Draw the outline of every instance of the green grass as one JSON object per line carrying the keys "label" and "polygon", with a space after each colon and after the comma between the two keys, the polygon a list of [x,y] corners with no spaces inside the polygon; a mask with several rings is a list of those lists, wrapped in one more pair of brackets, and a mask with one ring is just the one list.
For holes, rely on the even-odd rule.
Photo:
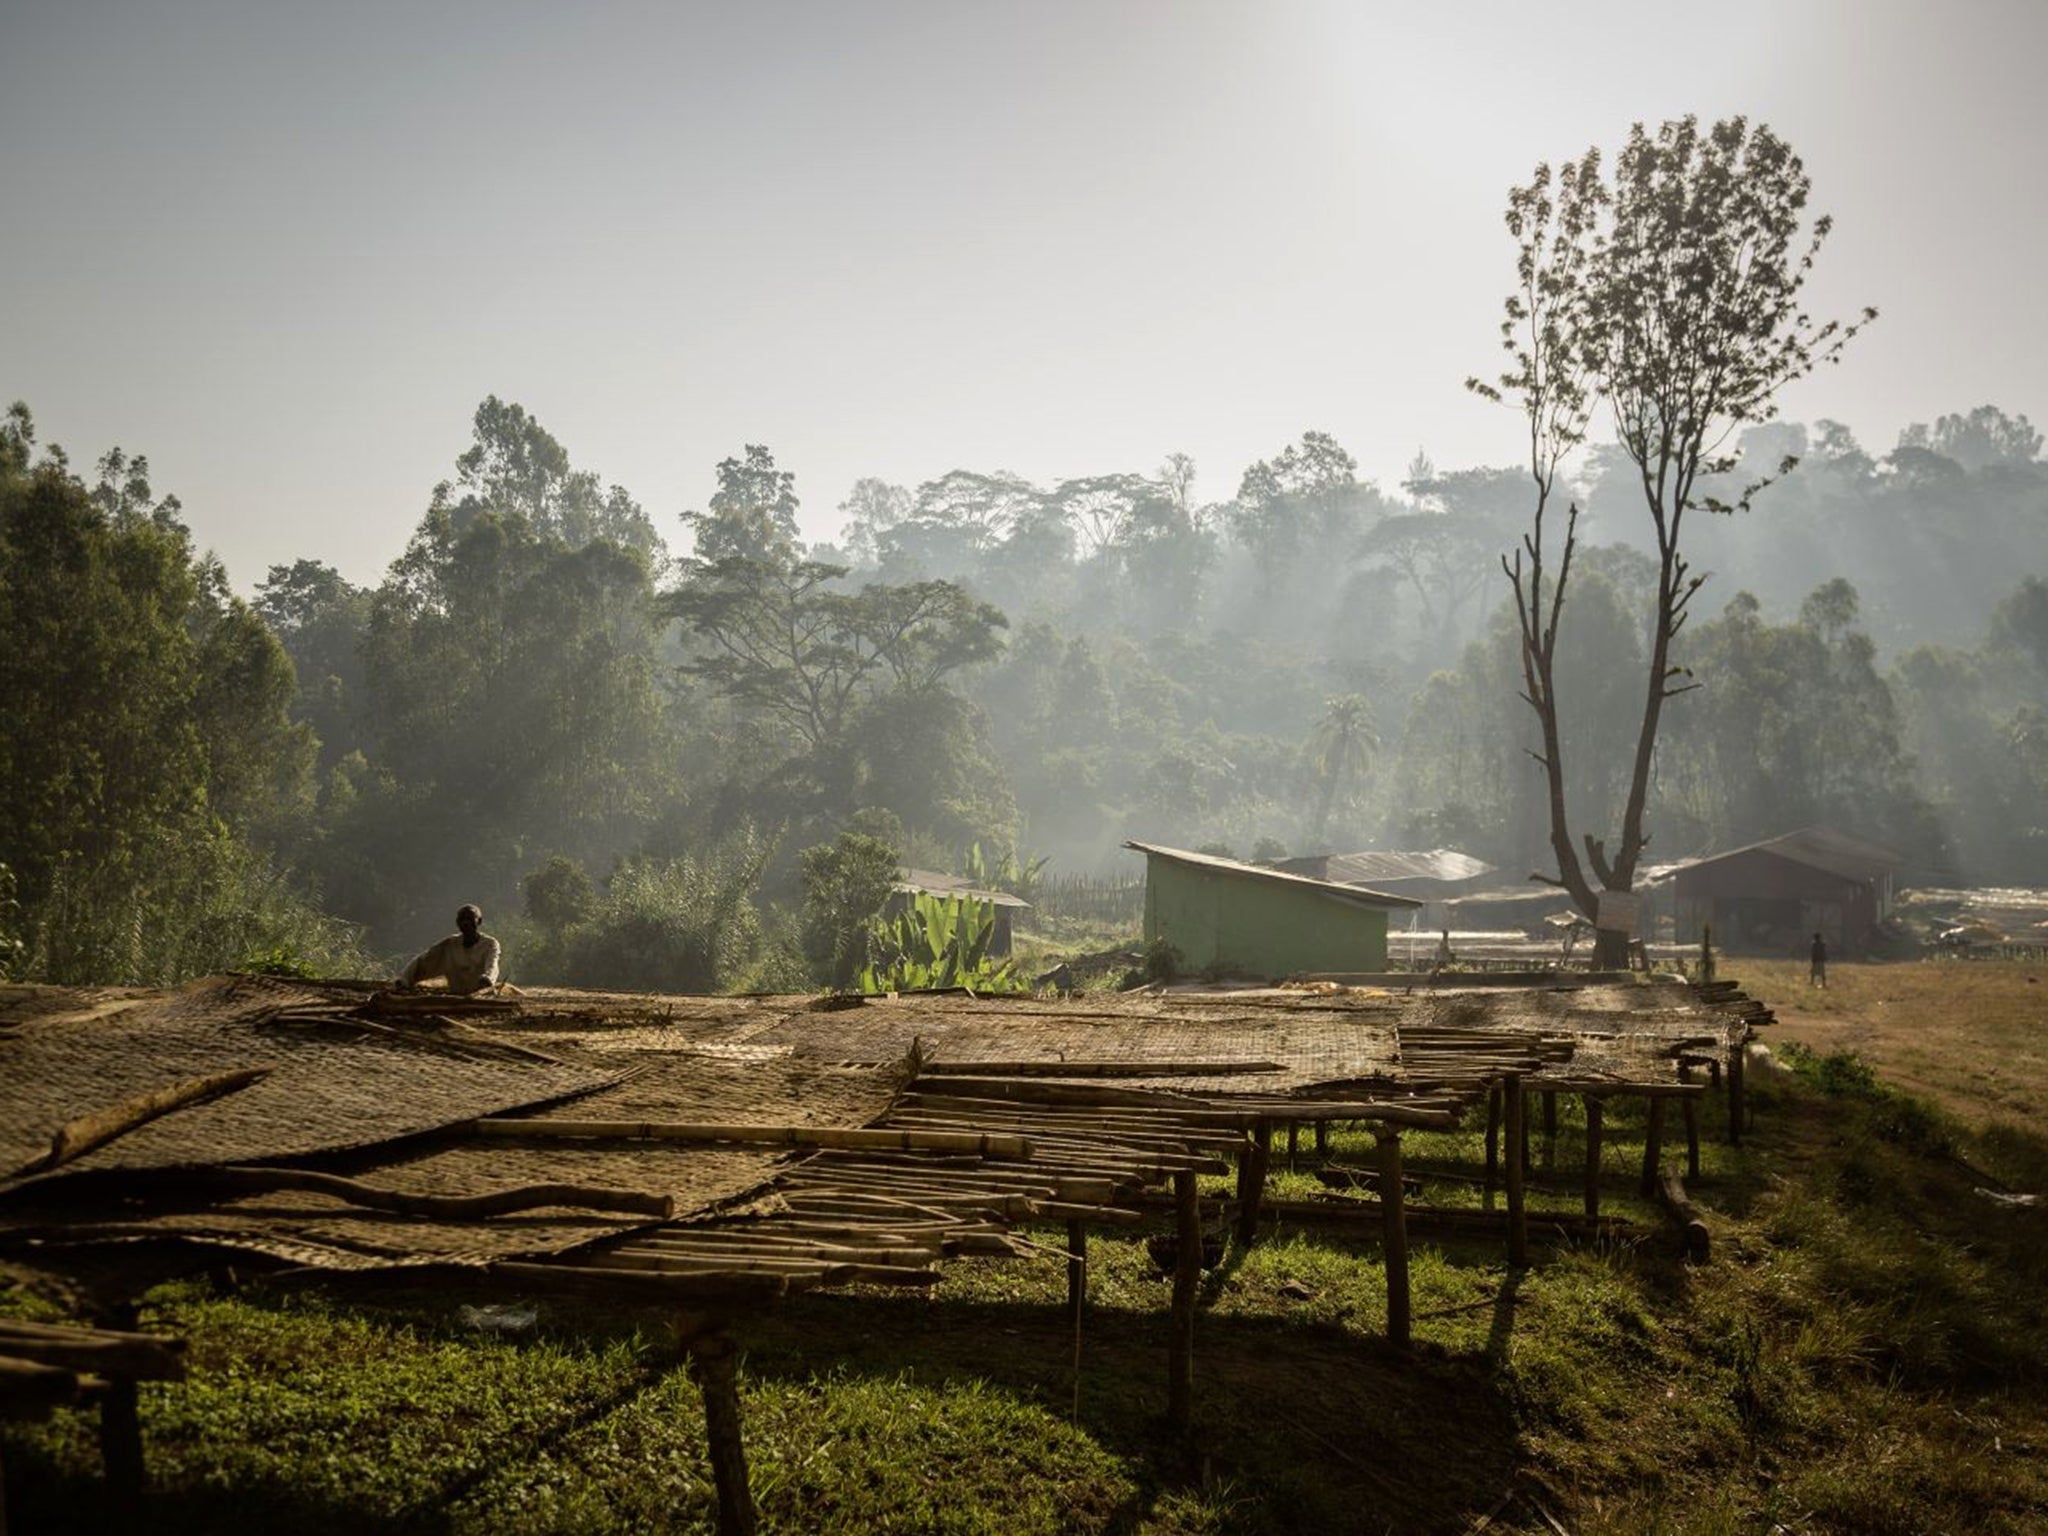
{"label": "green grass", "polygon": [[[1197,1346],[1195,1435],[1173,1438],[1163,1424],[1168,1289],[1137,1232],[1090,1239],[1090,1299],[1077,1373],[1060,1260],[954,1263],[932,1297],[855,1292],[808,1298],[743,1329],[742,1397],[753,1482],[766,1531],[1245,1533],[1461,1531],[1496,1509],[1495,1530],[1543,1531],[1532,1500],[1580,1533],[2026,1532],[2048,1527],[2048,1239],[2041,1212],[2002,1210],[1973,1194],[1976,1165],[2048,1167],[2042,1148],[2010,1125],[1977,1133],[1900,1093],[1855,1061],[1811,1055],[1793,1075],[1753,1080],[1758,1119],[1740,1152],[1722,1142],[1712,1108],[1696,1197],[1715,1210],[1713,1263],[1686,1267],[1635,1192],[1641,1114],[1611,1111],[1605,1207],[1648,1226],[1645,1240],[1540,1246],[1529,1270],[1510,1272],[1497,1244],[1417,1239],[1412,1256],[1416,1348],[1405,1356],[1386,1346],[1384,1273],[1373,1227],[1284,1223],[1206,1277]],[[142,1527],[163,1532],[611,1532],[712,1528],[700,1401],[657,1317],[552,1307],[535,1336],[505,1342],[461,1330],[451,1297],[366,1299],[184,1286],[154,1293],[146,1323],[193,1340],[191,1379],[144,1389],[142,1410],[153,1481]],[[15,1531],[108,1529],[90,1415],[66,1412],[0,1433]],[[1408,1158],[1431,1203],[1480,1204],[1485,1191],[1443,1174],[1477,1171],[1481,1140],[1476,1132],[1406,1137]],[[1576,1209],[1582,1142],[1576,1101],[1565,1100],[1555,1143],[1537,1134],[1534,1208]],[[1276,1147],[1275,1193],[1306,1196],[1316,1185],[1306,1136],[1295,1172]],[[1339,1132],[1333,1155],[1364,1166],[1371,1139]]]}

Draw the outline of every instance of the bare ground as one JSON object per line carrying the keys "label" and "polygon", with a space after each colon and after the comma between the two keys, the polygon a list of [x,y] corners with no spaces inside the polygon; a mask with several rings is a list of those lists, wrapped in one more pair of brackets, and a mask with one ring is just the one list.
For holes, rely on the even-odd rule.
{"label": "bare ground", "polygon": [[1797,1042],[1819,1053],[1852,1052],[1871,1064],[1887,1082],[1931,1101],[1966,1125],[1979,1130],[2001,1125],[2040,1131],[2039,1115],[2048,1104],[2048,966],[2038,962],[1934,960],[1916,962],[1830,965],[1827,990],[1809,987],[1805,963],[1729,959],[1722,969],[1777,1012],[1778,1024],[1762,1032],[1766,1043]]}

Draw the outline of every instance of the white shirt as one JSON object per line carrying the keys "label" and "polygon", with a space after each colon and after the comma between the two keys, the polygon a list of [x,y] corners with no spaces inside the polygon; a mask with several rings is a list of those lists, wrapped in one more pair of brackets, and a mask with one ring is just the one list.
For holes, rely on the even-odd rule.
{"label": "white shirt", "polygon": [[414,985],[421,981],[438,977],[445,978],[450,992],[467,993],[496,983],[499,975],[500,945],[495,938],[480,933],[474,945],[466,945],[459,931],[425,950],[407,966],[400,979],[403,985]]}

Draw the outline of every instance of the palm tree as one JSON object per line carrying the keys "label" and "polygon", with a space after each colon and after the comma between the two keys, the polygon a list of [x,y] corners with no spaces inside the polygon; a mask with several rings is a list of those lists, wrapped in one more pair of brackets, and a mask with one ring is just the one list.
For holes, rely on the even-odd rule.
{"label": "palm tree", "polygon": [[1327,698],[1323,713],[1311,731],[1306,754],[1322,787],[1312,832],[1316,843],[1322,843],[1332,807],[1341,788],[1364,775],[1380,743],[1369,702],[1361,694],[1351,693]]}

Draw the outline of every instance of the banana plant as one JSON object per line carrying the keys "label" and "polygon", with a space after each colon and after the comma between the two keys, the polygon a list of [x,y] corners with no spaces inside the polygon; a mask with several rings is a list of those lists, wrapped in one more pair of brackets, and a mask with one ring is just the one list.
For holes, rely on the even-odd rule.
{"label": "banana plant", "polygon": [[966,897],[940,897],[919,891],[898,913],[875,920],[870,937],[871,962],[858,973],[856,984],[862,992],[879,993],[966,987],[972,990],[1016,990],[1010,962],[992,963],[987,953],[997,927],[995,904]]}

